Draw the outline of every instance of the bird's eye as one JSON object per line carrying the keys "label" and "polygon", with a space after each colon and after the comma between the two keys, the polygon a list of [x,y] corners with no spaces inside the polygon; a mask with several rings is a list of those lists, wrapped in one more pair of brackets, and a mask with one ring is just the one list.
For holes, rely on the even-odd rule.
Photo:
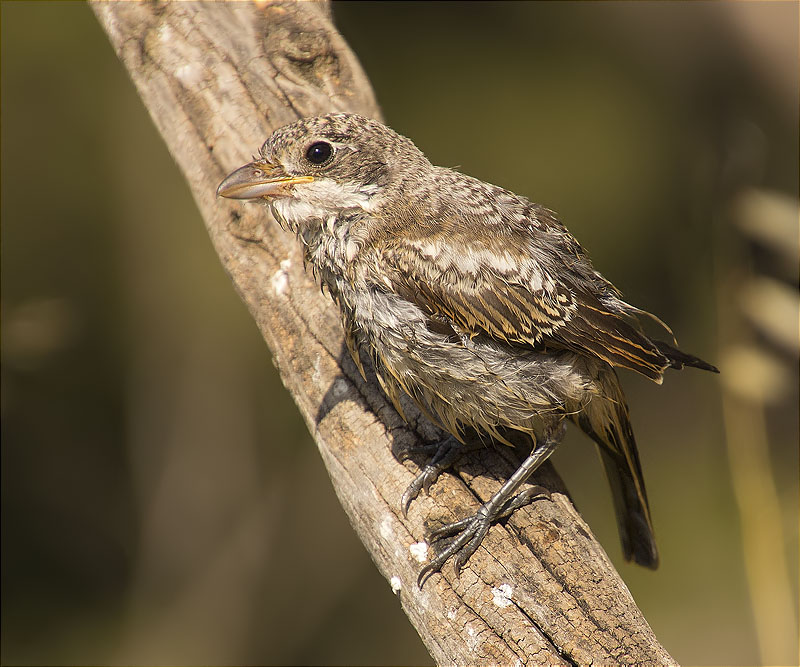
{"label": "bird's eye", "polygon": [[314,165],[321,165],[330,160],[333,154],[333,148],[329,143],[320,141],[309,146],[306,152],[306,159]]}

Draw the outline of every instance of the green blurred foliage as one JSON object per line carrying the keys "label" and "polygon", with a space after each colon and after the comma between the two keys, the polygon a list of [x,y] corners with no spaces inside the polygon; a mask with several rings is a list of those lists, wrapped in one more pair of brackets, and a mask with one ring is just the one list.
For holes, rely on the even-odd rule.
{"label": "green blurred foliage", "polygon": [[[311,439],[269,361],[268,351],[218,264],[190,194],[88,6],[78,3],[3,2],[2,14],[2,662],[6,664],[143,663],[418,664],[431,662],[395,599],[356,539],[334,495]],[[557,210],[603,271],[635,303],[657,313],[672,325],[685,349],[717,362],[713,254],[719,251],[719,214],[730,182],[797,194],[797,5],[793,3],[418,3],[340,3],[333,7],[338,25],[368,71],[389,125],[413,138],[432,160],[506,187]],[[572,433],[555,463],[663,643],[678,661],[689,664],[754,664],[759,660],[721,425],[718,378],[688,371],[658,387],[631,375],[625,377],[662,552],[662,568],[653,574],[621,562],[607,486],[587,440]],[[772,449],[787,533],[787,558],[797,563],[797,394],[775,408]],[[745,145],[734,178],[725,172],[730,152]],[[769,37],[754,43],[759,22]],[[254,151],[266,137],[252,137]]]}

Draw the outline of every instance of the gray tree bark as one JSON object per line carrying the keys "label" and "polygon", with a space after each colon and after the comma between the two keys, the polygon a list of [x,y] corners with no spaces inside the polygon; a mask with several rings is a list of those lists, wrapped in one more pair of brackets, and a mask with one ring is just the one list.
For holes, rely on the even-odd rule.
{"label": "gray tree bark", "polygon": [[605,553],[574,508],[553,468],[545,466],[533,481],[552,490],[552,497],[516,512],[504,525],[495,525],[457,579],[449,565],[419,590],[416,583],[425,524],[462,518],[490,496],[516,467],[512,451],[485,450],[440,479],[429,494],[413,502],[407,519],[400,514],[399,499],[418,469],[412,462],[399,463],[394,456],[421,439],[437,437],[433,428],[409,405],[409,423],[402,421],[372,380],[363,381],[344,347],[337,309],[304,270],[299,244],[270,220],[266,208],[216,199],[215,188],[226,173],[250,160],[250,153],[276,128],[304,116],[347,110],[380,119],[380,110],[359,63],[333,25],[327,3],[255,2],[251,3],[95,3],[91,4],[191,189],[221,261],[262,332],[281,375],[314,436],[338,496],[352,524],[438,664],[513,664],[558,665],[586,664],[671,665],[676,663],[658,642]]}

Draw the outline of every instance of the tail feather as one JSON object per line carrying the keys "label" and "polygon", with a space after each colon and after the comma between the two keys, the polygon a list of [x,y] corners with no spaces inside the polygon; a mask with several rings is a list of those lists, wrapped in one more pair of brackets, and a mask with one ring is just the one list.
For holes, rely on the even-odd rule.
{"label": "tail feather", "polygon": [[597,444],[611,488],[623,553],[626,559],[653,569],[658,567],[659,559],[638,451],[630,423],[627,406],[616,373],[610,368],[601,369],[598,380],[602,389],[601,395],[589,403],[578,417],[577,423]]}
{"label": "tail feather", "polygon": [[632,560],[638,564],[655,570],[660,562],[646,497],[643,486],[638,487],[629,471],[621,465],[618,457],[611,454],[603,445],[599,450],[611,488],[623,553],[627,561]]}

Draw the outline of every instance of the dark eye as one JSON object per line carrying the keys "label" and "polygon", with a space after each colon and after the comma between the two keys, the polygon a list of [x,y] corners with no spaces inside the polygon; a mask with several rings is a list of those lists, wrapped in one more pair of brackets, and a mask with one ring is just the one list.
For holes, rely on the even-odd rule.
{"label": "dark eye", "polygon": [[306,157],[308,161],[315,165],[321,165],[328,161],[333,154],[333,148],[329,143],[320,141],[312,144],[306,151]]}

